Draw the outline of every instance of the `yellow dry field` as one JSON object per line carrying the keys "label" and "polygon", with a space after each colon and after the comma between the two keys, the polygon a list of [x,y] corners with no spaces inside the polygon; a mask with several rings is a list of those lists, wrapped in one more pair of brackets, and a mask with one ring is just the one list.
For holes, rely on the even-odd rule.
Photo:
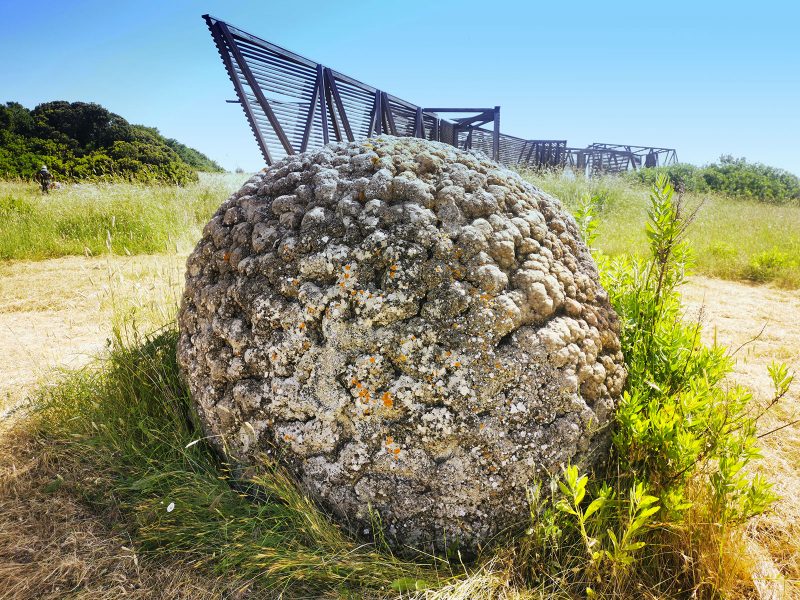
{"label": "yellow dry field", "polygon": [[[72,257],[34,262],[11,262],[0,264],[0,407],[0,436],[4,435],[2,424],[20,418],[26,392],[52,378],[53,368],[77,368],[102,355],[113,327],[132,315],[144,327],[153,327],[172,317],[182,284],[185,256],[140,256],[97,258]],[[127,535],[109,528],[75,499],[42,491],[53,477],[48,449],[19,444],[15,436],[7,433],[0,441],[0,598],[60,598],[79,590],[77,598],[189,598],[236,597],[240,594],[217,579],[204,579],[181,565],[142,566]],[[715,340],[736,350],[737,365],[733,380],[751,387],[757,400],[768,400],[772,391],[766,367],[774,360],[788,363],[793,370],[800,371],[800,292],[697,277],[683,289],[688,318],[702,318],[707,344]],[[748,548],[755,566],[759,596],[770,599],[800,597],[800,426],[794,424],[764,438],[762,469],[783,497],[772,512],[753,521],[748,530]],[[762,425],[763,433],[800,417],[800,378],[782,405]]]}
{"label": "yellow dry field", "polygon": [[69,257],[40,261],[15,261],[0,263],[0,357],[0,407],[18,402],[36,381],[43,381],[53,368],[68,369],[77,368],[102,355],[112,329],[131,315],[144,327],[154,327],[168,320],[178,301],[183,279],[185,256],[154,255],[150,256],[89,258]]}

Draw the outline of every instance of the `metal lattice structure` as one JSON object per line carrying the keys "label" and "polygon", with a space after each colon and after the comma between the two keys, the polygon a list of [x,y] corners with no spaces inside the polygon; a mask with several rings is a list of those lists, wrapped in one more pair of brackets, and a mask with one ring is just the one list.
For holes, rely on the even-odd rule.
{"label": "metal lattice structure", "polygon": [[[595,144],[585,149],[568,148],[566,140],[528,140],[499,132],[500,108],[425,108],[414,104],[266,41],[211,16],[203,15],[237,94],[237,102],[241,105],[267,165],[284,157],[338,141],[354,141],[384,134],[424,138],[448,143],[459,148],[480,150],[502,164],[539,168],[582,168],[589,174],[636,169],[642,165],[643,156],[648,167],[655,155],[655,165],[678,159],[673,149]],[[461,114],[467,116],[445,119],[441,114]]]}
{"label": "metal lattice structure", "polygon": [[594,143],[585,148],[566,148],[567,157],[566,165],[573,170],[591,176],[607,173],[620,173],[630,170],[637,170],[641,168],[664,166],[678,162],[676,150],[664,148],[602,143]]}

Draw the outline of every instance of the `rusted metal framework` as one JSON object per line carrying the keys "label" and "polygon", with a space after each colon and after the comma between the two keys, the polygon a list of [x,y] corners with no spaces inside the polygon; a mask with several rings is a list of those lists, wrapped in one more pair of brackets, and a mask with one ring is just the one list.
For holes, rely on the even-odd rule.
{"label": "rusted metal framework", "polygon": [[[675,150],[604,144],[594,144],[586,149],[568,148],[566,140],[529,140],[500,133],[500,108],[423,108],[268,42],[209,15],[203,15],[237,94],[235,102],[240,103],[267,165],[282,158],[336,141],[354,141],[384,134],[415,137],[445,142],[460,148],[479,150],[503,164],[540,168],[582,168],[589,174],[640,168],[643,158],[649,167],[653,155],[656,164],[675,158]],[[466,115],[446,119],[443,114]]]}
{"label": "rusted metal framework", "polygon": [[616,174],[631,170],[637,170],[643,167],[655,167],[678,163],[677,154],[674,149],[616,144],[594,143],[585,148],[566,148],[566,166],[576,172],[580,172],[588,176],[593,176],[605,173]]}

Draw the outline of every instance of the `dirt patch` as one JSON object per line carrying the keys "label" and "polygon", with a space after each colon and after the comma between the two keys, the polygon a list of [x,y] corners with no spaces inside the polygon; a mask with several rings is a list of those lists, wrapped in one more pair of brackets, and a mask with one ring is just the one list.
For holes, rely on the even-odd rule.
{"label": "dirt patch", "polygon": [[[688,318],[700,318],[704,325],[703,339],[706,344],[718,343],[727,346],[735,353],[736,363],[733,382],[750,387],[757,402],[767,402],[775,393],[766,368],[774,361],[786,363],[792,371],[800,375],[800,292],[699,277],[695,277],[682,291]],[[759,463],[759,470],[772,482],[781,499],[770,512],[753,520],[748,527],[749,545],[766,578],[776,581],[776,598],[800,597],[800,424],[783,426],[800,418],[800,379],[798,375],[788,395],[760,424],[761,435],[780,427],[784,428],[760,439],[764,457]]]}
{"label": "dirt patch", "polygon": [[70,257],[41,261],[13,261],[0,264],[0,354],[5,358],[0,364],[0,416],[5,405],[17,403],[33,385],[54,368],[76,369],[102,354],[115,325],[120,325],[127,315],[134,314],[142,327],[163,323],[173,309],[182,283],[185,257],[172,255],[124,257],[111,256],[98,258]]}

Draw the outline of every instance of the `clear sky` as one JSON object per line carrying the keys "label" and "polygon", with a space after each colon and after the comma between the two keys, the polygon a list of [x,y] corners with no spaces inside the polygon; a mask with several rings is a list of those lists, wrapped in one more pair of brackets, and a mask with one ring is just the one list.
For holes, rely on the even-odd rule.
{"label": "clear sky", "polygon": [[501,131],[526,138],[565,139],[573,146],[603,142],[676,147],[681,161],[700,163],[715,161],[723,152],[800,172],[800,2],[766,0],[745,2],[661,1],[608,2],[575,0],[532,1],[303,1],[141,0],[134,2],[99,0],[0,0],[0,101],[17,101],[30,108],[41,102],[58,99],[98,102],[132,122],[158,127],[162,133],[203,151],[227,168],[260,169],[261,156],[239,105],[226,104],[235,94],[201,15],[207,12],[270,41],[416,104],[431,106],[501,106]]}

